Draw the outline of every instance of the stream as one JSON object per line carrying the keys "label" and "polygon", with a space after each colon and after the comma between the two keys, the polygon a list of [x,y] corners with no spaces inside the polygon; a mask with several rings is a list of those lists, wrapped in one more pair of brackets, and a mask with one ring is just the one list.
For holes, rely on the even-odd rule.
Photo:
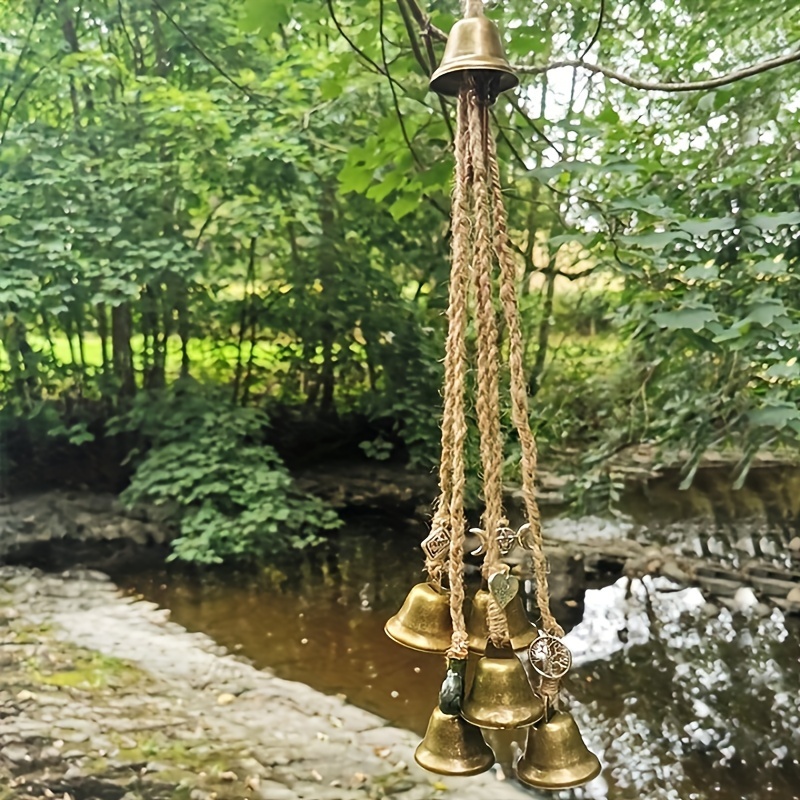
{"label": "stream", "polygon": [[[586,589],[584,615],[566,636],[576,662],[566,687],[566,699],[589,745],[605,764],[602,776],[585,787],[547,797],[667,800],[799,800],[800,790],[800,619],[744,597],[722,605],[696,588],[680,588],[661,578],[645,578]],[[166,569],[128,576],[125,588],[171,610],[172,618],[189,629],[205,632],[221,644],[284,677],[303,682],[379,714],[392,724],[423,733],[443,676],[442,658],[409,650],[390,641],[382,631],[385,620],[398,609],[410,587],[423,578],[417,530],[378,516],[354,519],[324,557],[301,559],[291,573],[265,572],[259,577],[236,575],[203,579]],[[726,536],[702,536],[702,528],[683,528],[686,550],[698,549],[698,540],[715,542],[716,551],[736,561],[744,532],[728,525]],[[631,524],[585,519],[575,523],[577,530],[602,528],[605,537],[628,532]],[[788,531],[784,525],[760,530],[743,538],[767,543],[784,539]],[[668,527],[661,539],[675,538]]]}

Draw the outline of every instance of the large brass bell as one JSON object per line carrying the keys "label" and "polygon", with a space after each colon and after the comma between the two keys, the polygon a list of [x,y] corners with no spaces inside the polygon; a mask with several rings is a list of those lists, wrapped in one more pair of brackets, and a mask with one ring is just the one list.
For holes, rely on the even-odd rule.
{"label": "large brass bell", "polygon": [[541,718],[544,710],[542,700],[534,694],[523,666],[510,648],[497,649],[488,643],[485,654],[478,662],[472,684],[462,706],[462,716],[469,722],[482,728],[497,729],[508,729],[524,727],[532,724]]}
{"label": "large brass bell", "polygon": [[494,753],[484,740],[480,730],[460,717],[447,715],[436,708],[431,716],[425,736],[415,751],[415,761],[426,770],[439,774],[467,776],[479,774],[489,769],[495,762]]}
{"label": "large brass bell", "polygon": [[450,646],[452,631],[448,594],[435,588],[430,583],[422,583],[414,586],[407,596],[400,610],[386,622],[384,630],[389,637],[400,644],[418,651],[437,653],[445,653]]}
{"label": "large brass bell", "polygon": [[[467,627],[469,649],[473,652],[480,654],[484,653],[489,634],[487,620],[488,605],[492,594],[486,590],[479,590],[473,598],[471,611],[468,618]],[[538,631],[529,621],[524,606],[522,596],[517,594],[505,609],[512,650],[526,648],[538,635]]]}
{"label": "large brass bell", "polygon": [[440,67],[433,73],[430,83],[431,90],[447,96],[458,96],[468,72],[473,73],[476,79],[492,83],[492,92],[494,96],[518,85],[519,81],[512,69],[506,57],[499,31],[492,21],[483,16],[472,16],[456,22],[450,33]]}
{"label": "large brass bell", "polygon": [[602,769],[599,760],[586,746],[571,714],[556,710],[548,721],[543,721],[529,729],[525,750],[515,766],[516,776],[523,782],[539,789],[558,790],[579,786],[597,777]]}

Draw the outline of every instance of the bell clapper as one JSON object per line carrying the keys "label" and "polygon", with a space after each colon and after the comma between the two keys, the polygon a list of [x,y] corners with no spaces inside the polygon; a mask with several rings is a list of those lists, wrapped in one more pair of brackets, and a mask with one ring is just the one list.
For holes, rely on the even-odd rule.
{"label": "bell clapper", "polygon": [[442,713],[450,715],[457,715],[461,713],[465,692],[465,684],[467,659],[448,659],[446,674],[439,693],[439,708]]}

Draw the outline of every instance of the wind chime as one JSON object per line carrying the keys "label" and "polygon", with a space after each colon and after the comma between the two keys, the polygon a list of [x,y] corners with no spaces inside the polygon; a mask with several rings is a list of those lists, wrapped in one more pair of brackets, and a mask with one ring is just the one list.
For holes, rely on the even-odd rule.
{"label": "wind chime", "polygon": [[[550,610],[546,559],[535,489],[538,450],[530,427],[514,261],[510,249],[494,139],[489,126],[489,109],[499,94],[519,84],[505,56],[498,29],[484,16],[482,0],[467,0],[465,18],[453,26],[441,65],[431,77],[431,90],[458,99],[454,189],[452,195],[452,251],[444,377],[444,404],[438,498],[429,534],[423,543],[428,581],[412,588],[399,612],[384,627],[390,638],[412,649],[446,655],[447,671],[425,736],[414,754],[419,765],[434,773],[467,776],[487,771],[496,760],[480,729],[528,728],[525,749],[514,768],[522,782],[538,788],[556,790],[579,786],[600,774],[600,762],[585,746],[573,717],[559,706],[560,683],[571,667],[572,655],[562,640],[563,632]],[[465,595],[464,556],[466,522],[464,504],[467,400],[474,401],[479,432],[484,504],[477,555],[482,555],[482,587],[469,602]],[[508,368],[512,417],[521,448],[522,493],[527,521],[517,532],[509,528],[504,514],[502,489],[503,443],[500,420],[500,368]],[[541,630],[528,621],[517,579],[503,560],[517,544],[531,552]],[[507,338],[503,359],[499,341],[496,307],[501,306]],[[466,669],[469,652],[479,655],[470,689],[466,692]],[[470,362],[477,365],[474,390],[466,381]],[[474,324],[475,344],[468,347],[467,332],[470,321]]]}

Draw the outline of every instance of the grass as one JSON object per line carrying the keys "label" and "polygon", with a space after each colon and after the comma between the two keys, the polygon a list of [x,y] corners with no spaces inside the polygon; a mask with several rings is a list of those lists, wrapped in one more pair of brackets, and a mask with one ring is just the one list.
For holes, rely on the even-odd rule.
{"label": "grass", "polygon": [[[259,340],[253,346],[248,340],[241,343],[241,353],[238,342],[233,339],[220,341],[212,338],[191,338],[187,346],[192,375],[198,378],[213,378],[224,382],[232,380],[239,357],[245,366],[250,360],[252,350],[252,361],[257,373],[278,377],[287,373],[293,365],[303,363],[309,366],[319,366],[324,361],[320,347],[312,354],[304,352],[302,344],[284,335],[269,341]],[[82,352],[76,335],[72,339],[62,332],[47,338],[33,332],[28,334],[28,343],[45,363],[54,367],[67,379],[84,374],[94,374],[103,368],[102,343],[100,337],[92,333],[84,334]],[[165,370],[168,382],[180,377],[182,358],[181,339],[177,336],[172,336],[167,339]],[[130,338],[135,373],[142,374],[145,362],[145,339],[140,333]],[[353,342],[348,349],[347,359],[366,364],[366,352],[364,346]],[[0,341],[0,373],[9,371],[10,365],[8,353]],[[334,346],[334,356],[342,356],[342,347]]]}
{"label": "grass", "polygon": [[58,687],[91,690],[100,689],[108,687],[119,688],[133,685],[139,680],[140,674],[137,669],[118,659],[93,652],[87,652],[76,655],[67,669],[44,672],[39,664],[33,667],[34,678],[41,684]]}
{"label": "grass", "polygon": [[[50,340],[34,333],[27,337],[33,350],[47,356],[56,363],[64,367],[77,367],[93,370],[100,369],[103,364],[102,345],[100,337],[94,334],[86,334],[83,338],[83,361],[77,337],[69,337],[62,333],[53,336]],[[202,371],[214,371],[220,368],[231,370],[235,368],[238,348],[235,341],[221,342],[211,339],[190,339],[187,349],[192,365]],[[289,342],[256,342],[254,360],[261,367],[269,367],[278,371],[287,364],[286,352],[296,346]],[[167,340],[166,369],[168,376],[177,377],[180,372],[182,355],[180,337],[172,336]],[[136,371],[142,371],[145,352],[145,340],[140,333],[130,339]],[[246,363],[250,357],[250,342],[242,342],[242,360]],[[9,367],[8,355],[0,344],[0,366]]]}

